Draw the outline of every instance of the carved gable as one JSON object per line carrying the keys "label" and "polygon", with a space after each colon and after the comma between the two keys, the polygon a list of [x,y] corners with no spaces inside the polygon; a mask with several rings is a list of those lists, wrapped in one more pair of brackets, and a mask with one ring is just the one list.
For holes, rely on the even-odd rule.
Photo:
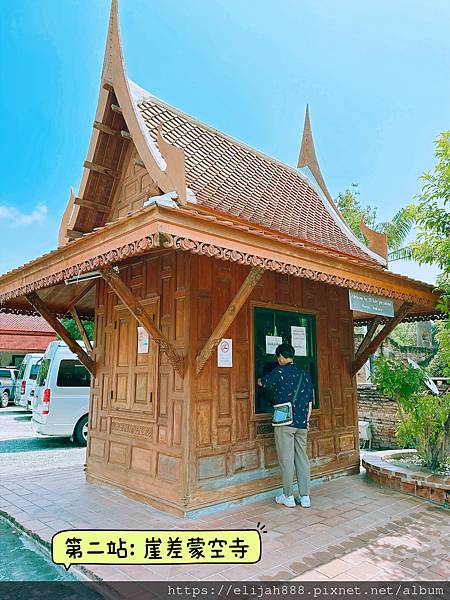
{"label": "carved gable", "polygon": [[160,195],[162,192],[148,173],[144,166],[134,145],[130,143],[130,147],[124,161],[123,173],[114,197],[109,219],[111,221],[123,216],[129,212],[141,209],[145,200],[152,196]]}

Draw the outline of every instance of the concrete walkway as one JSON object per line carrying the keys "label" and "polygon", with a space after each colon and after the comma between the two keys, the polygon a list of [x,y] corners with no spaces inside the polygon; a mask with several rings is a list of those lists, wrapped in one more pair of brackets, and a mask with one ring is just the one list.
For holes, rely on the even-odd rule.
{"label": "concrete walkway", "polygon": [[0,511],[12,516],[21,526],[48,543],[54,533],[64,529],[108,528],[115,529],[173,529],[254,528],[259,520],[266,525],[268,533],[263,535],[263,553],[261,561],[255,565],[108,566],[91,565],[86,567],[99,578],[111,581],[128,580],[235,580],[314,580],[384,580],[450,580],[450,512],[425,501],[378,487],[367,480],[364,474],[342,478],[312,487],[312,509],[289,509],[276,505],[273,500],[258,501],[200,518],[187,520],[167,515],[127,498],[115,490],[86,483],[82,469],[71,467],[50,472],[15,475],[4,478],[0,485]]}

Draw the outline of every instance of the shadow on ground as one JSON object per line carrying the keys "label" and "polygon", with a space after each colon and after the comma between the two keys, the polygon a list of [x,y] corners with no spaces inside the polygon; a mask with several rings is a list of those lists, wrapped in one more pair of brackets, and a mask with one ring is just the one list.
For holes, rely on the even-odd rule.
{"label": "shadow on ground", "polygon": [[71,442],[69,438],[64,437],[32,438],[28,437],[26,438],[18,438],[6,440],[0,440],[0,453],[17,453],[30,452],[42,450],[50,450],[52,449],[67,450],[79,449],[81,447]]}

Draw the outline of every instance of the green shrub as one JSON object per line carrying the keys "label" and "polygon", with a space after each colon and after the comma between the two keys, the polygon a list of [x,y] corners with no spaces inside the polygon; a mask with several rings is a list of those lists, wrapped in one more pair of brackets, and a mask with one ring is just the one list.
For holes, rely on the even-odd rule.
{"label": "green shrub", "polygon": [[415,368],[407,363],[398,360],[388,359],[381,356],[376,360],[373,380],[382,394],[394,399],[398,403],[402,419],[405,412],[412,408],[412,399],[420,390],[424,388],[425,373],[420,369]]}
{"label": "green shrub", "polygon": [[417,369],[406,363],[380,357],[375,364],[374,381],[381,393],[394,399],[398,404],[401,421],[397,430],[397,439],[400,446],[416,448],[418,455],[426,467],[433,471],[437,470],[449,461],[450,441],[450,393],[443,396],[435,396],[423,393],[425,374],[421,369]]}
{"label": "green shrub", "polygon": [[414,440],[418,455],[426,467],[433,471],[439,470],[449,461],[450,439],[450,394],[436,396],[428,395],[416,395],[413,399],[413,410],[408,411],[406,417],[399,425],[397,432],[397,438],[400,444],[404,444]]}

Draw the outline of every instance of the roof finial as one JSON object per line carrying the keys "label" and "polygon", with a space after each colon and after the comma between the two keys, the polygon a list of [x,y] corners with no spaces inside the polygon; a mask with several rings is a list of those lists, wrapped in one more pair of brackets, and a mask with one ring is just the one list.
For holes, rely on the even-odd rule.
{"label": "roof finial", "polygon": [[124,70],[124,66],[120,35],[118,6],[118,0],[111,0],[111,5],[109,23],[102,74],[102,83],[112,83],[113,79],[114,57],[119,58],[122,64]]}
{"label": "roof finial", "polygon": [[388,248],[387,235],[373,230],[366,225],[364,220],[364,216],[361,216],[360,225],[361,231],[367,240],[367,244],[370,250],[383,257],[387,262],[388,256]]}
{"label": "roof finial", "polygon": [[304,125],[303,134],[297,168],[307,167],[309,168],[317,183],[324,194],[329,201],[336,210],[336,206],[329,192],[322,175],[317,158],[315,150],[311,127],[309,111],[309,106],[307,103]]}

